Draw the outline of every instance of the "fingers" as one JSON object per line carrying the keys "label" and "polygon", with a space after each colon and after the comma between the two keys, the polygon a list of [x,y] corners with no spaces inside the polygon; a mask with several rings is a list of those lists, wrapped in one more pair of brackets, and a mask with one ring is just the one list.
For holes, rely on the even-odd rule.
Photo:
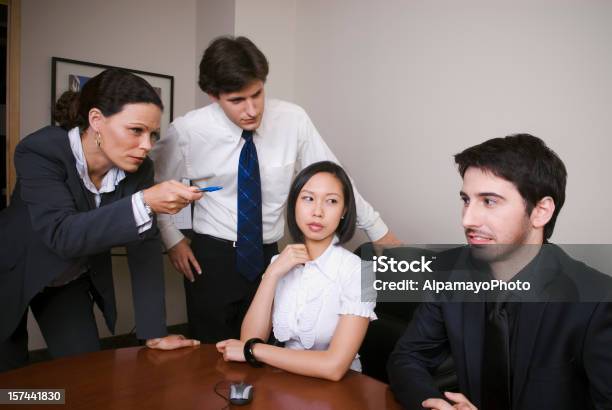
{"label": "fingers", "polygon": [[203,193],[199,191],[197,187],[187,186],[175,180],[167,181],[172,188],[174,193],[185,200],[190,202],[202,198]]}
{"label": "fingers", "polygon": [[182,188],[181,189],[177,189],[176,194],[179,198],[183,199],[184,201],[188,203],[197,200],[201,199],[203,197],[203,193],[199,192],[194,192],[194,191],[189,188],[191,187],[182,186]]}
{"label": "fingers", "polygon": [[202,273],[201,267],[192,252],[191,249],[187,257],[189,262],[197,272],[197,273],[201,275]]}
{"label": "fingers", "polygon": [[445,397],[452,401],[452,402],[456,403],[454,407],[460,410],[476,410],[476,408],[462,393],[444,392]]}
{"label": "fingers", "polygon": [[391,246],[401,245],[402,243],[393,232],[389,231],[384,235],[384,236],[375,241],[374,240],[374,245]]}
{"label": "fingers", "polygon": [[195,278],[193,272],[192,273],[191,268],[188,264],[186,265],[182,265],[181,272],[191,283],[195,282]]}
{"label": "fingers", "polygon": [[154,348],[160,343],[161,339],[162,338],[156,338],[154,339],[148,339],[146,342],[147,347],[152,348]]}
{"label": "fingers", "polygon": [[462,394],[460,393],[444,392],[445,397],[456,404],[453,405],[449,404],[448,402],[442,399],[432,398],[426,400],[421,404],[424,408],[440,410],[448,410],[452,409],[463,410],[477,410],[475,406]]}
{"label": "fingers", "polygon": [[290,248],[290,253],[295,256],[302,256],[309,257],[307,249],[303,248],[292,248],[291,250]]}
{"label": "fingers", "polygon": [[229,349],[232,343],[235,342],[235,339],[229,339],[218,342],[216,345],[217,351],[223,355],[223,358],[226,362],[231,360],[230,358],[230,354]]}
{"label": "fingers", "polygon": [[188,187],[177,181],[172,180],[160,183],[143,191],[145,196],[145,202],[157,213],[175,214],[192,202],[201,199],[203,194],[194,187]]}
{"label": "fingers", "polygon": [[174,255],[172,253],[168,252],[168,255],[171,262],[174,268],[177,272],[182,272],[180,265],[180,259]]}
{"label": "fingers", "polygon": [[200,341],[193,339],[188,339],[184,336],[180,334],[173,334],[165,337],[165,345],[161,348],[168,350],[172,350],[185,347],[192,347],[200,345]]}
{"label": "fingers", "polygon": [[422,407],[429,409],[436,410],[452,410],[453,408],[449,403],[442,399],[436,398],[430,398],[422,402]]}
{"label": "fingers", "polygon": [[309,261],[310,261],[310,256],[309,258],[308,254],[295,254],[297,255],[293,255],[293,258],[294,264],[304,264]]}
{"label": "fingers", "polygon": [[147,340],[147,347],[155,349],[164,350],[173,350],[185,347],[191,347],[200,345],[200,341],[193,339],[187,339],[182,335],[168,335],[168,336],[161,338]]}
{"label": "fingers", "polygon": [[307,249],[305,245],[303,244],[289,244],[288,246],[287,244],[287,249],[294,251],[299,251],[303,252],[307,254]]}
{"label": "fingers", "polygon": [[184,275],[189,281],[194,282],[195,280],[192,265],[200,275],[202,272],[201,268],[190,247],[187,243],[186,239],[184,239],[169,249],[168,254],[175,269]]}
{"label": "fingers", "polygon": [[455,402],[468,402],[467,398],[461,393],[449,392],[444,392],[445,397]]}
{"label": "fingers", "polygon": [[182,339],[179,339],[177,348],[178,347],[193,347],[198,346],[200,345],[200,341],[195,339],[187,339],[183,337]]}
{"label": "fingers", "polygon": [[309,261],[310,259],[306,246],[302,244],[292,244],[287,246],[287,251],[297,262],[302,263]]}
{"label": "fingers", "polygon": [[187,253],[188,252],[183,252],[178,256],[179,271],[192,282],[196,281],[195,280],[189,261],[189,257]]}
{"label": "fingers", "polygon": [[183,274],[186,278],[192,282],[196,281],[192,272],[188,257],[183,254],[174,256],[176,257],[172,259],[174,266],[176,270]]}

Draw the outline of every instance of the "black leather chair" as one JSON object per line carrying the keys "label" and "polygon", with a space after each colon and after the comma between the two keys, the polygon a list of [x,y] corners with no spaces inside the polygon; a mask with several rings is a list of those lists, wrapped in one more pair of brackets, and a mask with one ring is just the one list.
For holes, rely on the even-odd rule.
{"label": "black leather chair", "polygon": [[[407,328],[419,304],[418,302],[378,302],[375,311],[379,319],[371,322],[359,352],[363,369],[363,373],[384,382],[388,383],[386,367],[389,356],[394,348],[397,341]],[[444,391],[457,391],[458,385],[454,364],[451,355],[447,360],[435,370],[433,377],[439,388]],[[397,260],[412,260],[422,255],[428,257],[435,255],[436,251],[410,247],[397,247],[383,250],[383,255],[393,257]],[[354,252],[365,260],[369,260],[373,255],[372,243],[365,243]]]}

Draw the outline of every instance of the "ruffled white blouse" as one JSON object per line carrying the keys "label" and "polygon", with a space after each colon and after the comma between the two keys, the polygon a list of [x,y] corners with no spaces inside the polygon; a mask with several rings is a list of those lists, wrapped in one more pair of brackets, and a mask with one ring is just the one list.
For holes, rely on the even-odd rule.
{"label": "ruffled white blouse", "polygon": [[[341,246],[336,245],[339,240],[335,237],[329,247],[317,259],[295,267],[279,280],[275,293],[272,318],[273,331],[276,339],[285,343],[285,347],[298,350],[326,350],[331,343],[340,315],[356,315],[376,320],[377,316],[374,312],[375,302],[361,302],[361,259]],[[360,355],[356,355],[350,368],[357,371],[361,371]],[[272,257],[273,262],[279,255]]]}

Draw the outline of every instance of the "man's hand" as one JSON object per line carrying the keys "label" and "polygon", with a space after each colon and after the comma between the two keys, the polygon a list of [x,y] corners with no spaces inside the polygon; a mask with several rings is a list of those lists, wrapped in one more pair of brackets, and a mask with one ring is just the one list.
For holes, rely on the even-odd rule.
{"label": "man's hand", "polygon": [[155,185],[143,191],[143,198],[147,205],[157,214],[175,214],[192,202],[201,198],[203,194],[199,192],[197,187],[190,187],[174,180],[170,180]]}
{"label": "man's hand", "polygon": [[435,410],[478,410],[463,394],[459,393],[445,392],[444,394],[447,399],[454,403],[452,405],[443,399],[433,398],[428,399],[423,402],[422,405],[425,408]]}
{"label": "man's hand", "polygon": [[192,266],[198,274],[202,273],[201,268],[185,238],[179,242],[167,251],[171,262],[175,269],[184,275],[189,281],[194,282],[195,280]]}
{"label": "man's hand", "polygon": [[244,356],[244,344],[241,340],[231,339],[226,339],[228,340],[221,341],[216,344],[216,347],[219,353],[222,353],[225,361],[234,361],[245,362],[246,360]]}
{"label": "man's hand", "polygon": [[373,242],[373,246],[374,254],[378,256],[382,255],[385,248],[390,247],[398,246],[402,244],[399,240],[394,233],[389,230],[384,236]]}
{"label": "man's hand", "polygon": [[182,335],[169,335],[163,338],[149,339],[146,342],[147,347],[154,349],[165,350],[172,350],[184,347],[200,346],[200,341],[192,339],[187,339]]}
{"label": "man's hand", "polygon": [[384,236],[373,242],[374,245],[385,246],[397,246],[402,244],[402,242],[396,237],[394,233],[389,230]]}

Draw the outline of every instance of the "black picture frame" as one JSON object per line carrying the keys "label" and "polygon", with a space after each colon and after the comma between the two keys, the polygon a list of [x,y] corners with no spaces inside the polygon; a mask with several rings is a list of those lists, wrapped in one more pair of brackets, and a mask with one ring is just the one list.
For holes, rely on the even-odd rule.
{"label": "black picture frame", "polygon": [[160,126],[162,135],[165,135],[167,129],[173,118],[174,76],[115,66],[90,62],[82,61],[52,56],[51,79],[51,107],[50,111],[51,119],[51,124],[54,125],[53,114],[53,108],[57,100],[63,92],[71,88],[76,92],[81,85],[81,83],[94,76],[106,69],[113,68],[120,68],[128,71],[143,78],[147,81],[160,93],[160,97],[164,106],[164,110]]}

